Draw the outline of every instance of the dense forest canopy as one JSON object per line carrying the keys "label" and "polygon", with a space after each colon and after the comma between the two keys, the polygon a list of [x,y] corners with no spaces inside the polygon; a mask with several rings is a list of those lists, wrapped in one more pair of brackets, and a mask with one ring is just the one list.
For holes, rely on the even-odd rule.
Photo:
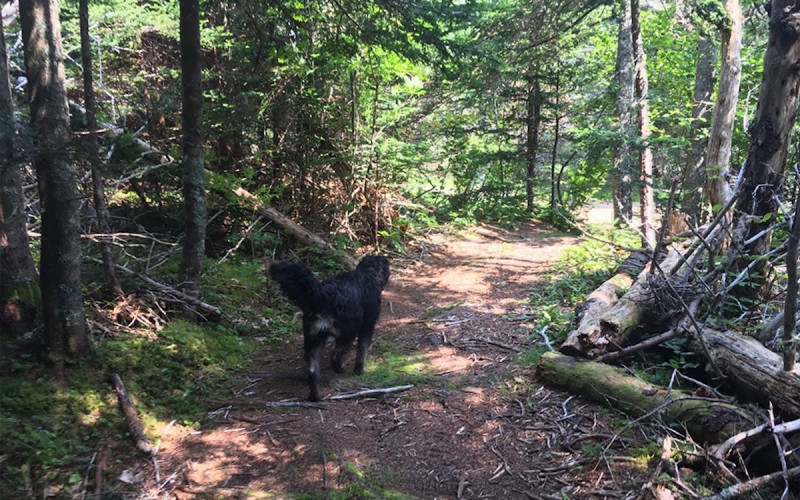
{"label": "dense forest canopy", "polygon": [[[432,0],[420,2],[381,0],[153,0],[16,0],[3,5],[0,72],[0,313],[0,439],[15,443],[0,451],[0,490],[33,496],[58,483],[54,496],[85,495],[89,473],[78,469],[87,447],[120,432],[121,418],[109,416],[107,379],[112,376],[127,421],[139,420],[121,379],[127,377],[156,422],[199,413],[252,351],[286,341],[300,329],[266,274],[271,263],[300,260],[327,274],[353,267],[367,254],[383,254],[395,263],[426,260],[426,238],[432,231],[485,230],[484,224],[521,234],[534,223],[594,241],[577,265],[558,268],[577,284],[550,294],[529,290],[525,349],[491,340],[494,347],[535,353],[525,361],[574,391],[549,351],[606,362],[667,342],[653,371],[684,370],[739,397],[774,404],[782,417],[797,417],[795,350],[800,222],[797,207],[800,154],[796,123],[800,77],[800,2],[785,0]],[[705,494],[746,477],[726,459],[739,442],[723,447],[712,468],[719,477],[692,486]],[[773,355],[783,363],[779,385],[757,367],[727,372],[744,357],[772,367]],[[687,406],[684,424],[693,438],[709,438],[705,426],[692,427],[712,405]],[[146,437],[155,424],[130,424],[139,449],[156,456]],[[616,263],[637,250],[642,270],[612,273]],[[721,411],[744,423],[756,418],[729,399]],[[592,226],[590,211],[608,206],[613,224]],[[319,352],[307,354],[315,398]],[[800,470],[781,456],[785,484]],[[364,371],[368,342],[359,347],[357,375]],[[96,492],[102,493],[102,471],[97,464]],[[572,319],[572,309],[586,294],[589,298]],[[624,286],[606,279],[628,273]]]}

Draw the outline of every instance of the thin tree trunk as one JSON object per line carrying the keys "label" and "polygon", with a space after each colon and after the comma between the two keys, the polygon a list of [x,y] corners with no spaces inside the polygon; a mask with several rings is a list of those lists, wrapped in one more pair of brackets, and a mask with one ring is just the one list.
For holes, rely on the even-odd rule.
{"label": "thin tree trunk", "polygon": [[631,0],[631,20],[635,67],[635,92],[638,108],[638,133],[642,143],[639,155],[640,191],[640,211],[641,215],[643,246],[655,247],[655,227],[654,222],[655,216],[653,186],[653,156],[649,145],[650,125],[648,95],[648,78],[646,72],[646,55],[644,51],[641,29],[639,0]]}
{"label": "thin tree trunk", "polygon": [[789,238],[787,244],[786,262],[787,274],[787,290],[785,298],[783,329],[783,337],[784,371],[792,371],[795,363],[796,347],[794,338],[796,333],[796,319],[798,288],[798,244],[800,244],[800,209],[800,200],[795,199],[795,210]]}
{"label": "thin tree trunk", "polygon": [[529,82],[526,107],[526,207],[526,211],[532,214],[534,197],[536,161],[539,143],[539,130],[541,118],[541,103],[539,74],[529,74],[528,78]]}
{"label": "thin tree trunk", "polygon": [[22,179],[16,145],[16,131],[3,26],[0,21],[0,243],[0,306],[0,332],[7,331],[17,332],[30,330],[34,327],[41,298],[35,266],[30,250],[27,233],[25,203],[22,187]]}
{"label": "thin tree trunk", "polygon": [[35,136],[34,161],[42,207],[42,228],[40,269],[45,335],[50,358],[59,376],[63,375],[64,362],[68,356],[79,357],[88,352],[89,340],[84,317],[81,288],[81,260],[79,204],[82,197],[78,190],[76,173],[69,157],[70,130],[62,51],[59,12],[56,0],[20,0],[20,9],[32,126]]}
{"label": "thin tree trunk", "polygon": [[200,40],[198,0],[180,0],[180,33],[183,109],[183,158],[182,163],[183,181],[185,237],[180,268],[181,279],[188,294],[199,296],[201,291],[201,272],[205,246],[206,202],[205,196],[202,109],[202,56]]}
{"label": "thin tree trunk", "polygon": [[[110,233],[109,215],[103,188],[104,182],[102,175],[99,169],[99,149],[97,133],[96,103],[93,84],[91,42],[89,34],[89,23],[88,0],[80,0],[79,7],[81,50],[81,57],[83,69],[84,100],[88,132],[86,146],[91,165],[93,193],[93,199],[101,232]],[[116,273],[115,264],[110,245],[101,241],[100,246],[104,272],[109,292],[115,297],[119,299],[125,296]]]}
{"label": "thin tree trunk", "polygon": [[560,60],[557,64],[555,87],[554,120],[554,133],[551,160],[551,170],[550,174],[551,185],[549,205],[551,218],[554,217],[554,213],[556,202],[556,177],[555,170],[557,158],[557,154],[559,145],[560,121],[559,111],[560,89]]}
{"label": "thin tree trunk", "polygon": [[616,152],[612,177],[612,191],[614,210],[614,219],[619,222],[632,220],[632,187],[633,165],[630,138],[632,127],[632,113],[634,94],[634,83],[632,62],[633,58],[633,51],[631,25],[631,0],[620,0],[621,14],[618,35],[616,70],[616,82],[618,86],[618,92],[616,102],[616,115],[619,122],[620,145]]}
{"label": "thin tree trunk", "polygon": [[729,17],[729,22],[721,32],[722,38],[720,51],[722,59],[717,97],[712,116],[712,127],[710,132],[706,157],[707,185],[708,199],[713,211],[723,206],[731,195],[729,183],[730,172],[729,172],[735,114],[738,101],[741,78],[742,16],[739,0],[725,0],[725,8]]}
{"label": "thin tree trunk", "polygon": [[698,56],[696,64],[694,95],[694,102],[690,135],[691,148],[687,156],[684,174],[683,191],[683,197],[681,205],[681,211],[688,216],[688,221],[693,227],[697,227],[702,219],[703,207],[703,189],[706,181],[705,160],[708,138],[702,133],[708,123],[711,110],[711,99],[713,91],[713,83],[714,71],[717,60],[715,45],[711,37],[701,34],[698,43]]}
{"label": "thin tree trunk", "polygon": [[[754,215],[758,218],[750,226],[747,239],[757,236],[774,223],[772,219],[777,210],[777,203],[782,191],[790,135],[796,121],[800,75],[796,69],[800,58],[800,0],[772,0],[770,7],[770,33],[764,61],[764,75],[769,75],[762,80],[757,109],[750,130],[750,145],[746,162],[741,193],[736,208],[742,213]],[[759,256],[767,252],[770,246],[772,234],[767,232],[744,248],[749,256]],[[757,284],[763,280],[763,273],[766,261],[762,261],[751,268],[752,283]],[[759,292],[756,287],[737,290],[738,295],[753,297]],[[750,258],[745,254],[739,266],[745,268]]]}

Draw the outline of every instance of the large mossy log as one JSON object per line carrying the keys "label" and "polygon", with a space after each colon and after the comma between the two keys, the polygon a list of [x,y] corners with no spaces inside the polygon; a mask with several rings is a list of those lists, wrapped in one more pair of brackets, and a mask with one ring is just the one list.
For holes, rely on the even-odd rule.
{"label": "large mossy log", "polygon": [[[612,280],[624,284],[624,279],[618,279],[619,273],[591,294],[590,298],[593,302],[591,306],[587,306],[577,326],[570,334],[560,348],[562,353],[572,356],[595,358],[610,351],[617,350],[624,345],[633,331],[641,322],[645,313],[643,305],[649,301],[649,272],[650,266],[646,266],[639,274],[638,278],[620,298],[615,300],[620,289]],[[667,272],[680,262],[681,254],[673,248],[659,265]]]}
{"label": "large mossy log", "polygon": [[543,382],[551,384],[620,410],[634,417],[639,417],[653,413],[666,425],[683,425],[697,442],[718,443],[755,424],[755,419],[750,413],[733,405],[712,401],[707,398],[694,397],[691,393],[675,390],[668,391],[627,374],[617,367],[591,361],[579,360],[562,354],[550,352],[543,355],[537,366],[537,374]]}
{"label": "large mossy log", "polygon": [[[709,352],[714,362],[726,379],[735,389],[738,396],[767,404],[771,402],[778,409],[795,417],[800,416],[800,372],[797,368],[788,372],[784,371],[782,357],[766,348],[757,339],[729,331],[722,331],[707,328],[702,331]],[[703,354],[705,350],[697,337],[693,336],[690,345],[698,353]]]}

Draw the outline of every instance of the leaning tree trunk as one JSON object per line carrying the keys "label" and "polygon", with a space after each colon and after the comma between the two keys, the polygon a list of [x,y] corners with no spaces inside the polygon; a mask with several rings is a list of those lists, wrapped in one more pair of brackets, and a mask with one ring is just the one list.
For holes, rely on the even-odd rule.
{"label": "leaning tree trunk", "polygon": [[[764,68],[757,110],[750,131],[750,145],[746,162],[741,193],[736,207],[740,212],[757,216],[757,220],[751,224],[747,239],[754,239],[745,247],[748,256],[759,256],[767,252],[771,242],[771,231],[757,238],[753,238],[774,223],[772,217],[776,212],[781,194],[790,135],[796,121],[800,83],[800,74],[797,70],[800,55],[800,0],[772,0],[770,7],[770,33],[764,61]],[[757,283],[762,280],[766,261],[762,260],[751,268],[752,282]],[[741,295],[754,296],[757,292],[755,286],[737,291]],[[743,269],[748,263],[750,257],[744,256],[741,265]]]}
{"label": "leaning tree trunk", "polygon": [[681,205],[681,211],[688,217],[687,221],[694,227],[699,226],[702,216],[703,188],[706,180],[705,159],[708,140],[703,132],[709,119],[710,109],[710,103],[713,91],[713,79],[716,62],[716,53],[714,43],[710,36],[701,34],[698,43],[698,58],[696,64],[694,95],[694,101],[690,134],[691,147],[688,153],[684,173],[683,191],[684,195]]}
{"label": "leaning tree trunk", "polygon": [[181,279],[185,288],[190,294],[199,295],[201,288],[201,273],[205,244],[206,207],[204,176],[204,159],[202,131],[202,57],[200,40],[198,0],[180,0],[180,35],[183,103],[183,158],[182,162],[185,223],[185,235],[180,269]]}
{"label": "leaning tree trunk", "polygon": [[722,61],[717,97],[712,117],[712,126],[709,136],[706,156],[707,186],[708,199],[713,211],[722,207],[730,197],[729,170],[735,114],[738,101],[741,77],[742,15],[739,0],[725,0],[725,7],[729,18],[728,23],[721,31],[722,39],[720,52]]}
{"label": "leaning tree trunk", "polygon": [[639,0],[631,0],[631,20],[635,67],[635,92],[638,108],[638,133],[642,142],[639,155],[640,191],[640,207],[643,245],[651,248],[655,247],[655,214],[653,184],[653,156],[649,145],[650,125],[648,94],[648,79],[646,71],[646,55],[644,50],[641,29]]}
{"label": "leaning tree trunk", "polygon": [[[93,199],[98,220],[98,225],[103,233],[110,233],[109,215],[103,188],[104,182],[99,167],[99,149],[97,133],[98,127],[96,115],[96,102],[93,87],[91,43],[89,33],[89,23],[88,0],[80,0],[79,5],[81,52],[83,71],[84,96],[88,134],[86,144],[91,166],[93,193]],[[103,267],[109,292],[115,297],[119,299],[125,296],[116,273],[115,264],[110,245],[106,242],[101,242],[100,245]]]}
{"label": "leaning tree trunk", "polygon": [[541,118],[541,97],[539,77],[538,74],[532,74],[528,75],[529,82],[527,95],[526,112],[526,211],[531,214],[533,210],[534,192],[534,183],[536,163],[539,141],[539,130]]}
{"label": "leaning tree trunk", "polygon": [[616,101],[616,114],[619,124],[620,144],[614,159],[614,172],[612,176],[612,191],[615,222],[630,221],[633,215],[632,204],[632,189],[633,163],[630,139],[632,127],[632,112],[634,95],[633,70],[632,64],[633,52],[631,25],[631,0],[621,0],[621,13],[618,34],[616,69],[616,82],[618,86],[618,91]]}
{"label": "leaning tree trunk", "polygon": [[16,332],[31,330],[35,323],[41,300],[37,274],[28,241],[26,222],[25,201],[22,188],[22,179],[16,147],[16,131],[13,110],[13,100],[10,86],[3,26],[0,21],[0,243],[0,305],[0,333],[7,331]]}
{"label": "leaning tree trunk", "polygon": [[40,270],[45,332],[49,358],[54,363],[57,374],[62,375],[66,356],[78,357],[88,352],[89,342],[83,311],[80,268],[81,262],[79,206],[82,197],[77,186],[75,169],[69,158],[70,130],[61,41],[59,11],[56,0],[20,0],[20,14],[23,36],[31,119],[35,142],[33,163],[37,174],[42,210],[42,228]]}

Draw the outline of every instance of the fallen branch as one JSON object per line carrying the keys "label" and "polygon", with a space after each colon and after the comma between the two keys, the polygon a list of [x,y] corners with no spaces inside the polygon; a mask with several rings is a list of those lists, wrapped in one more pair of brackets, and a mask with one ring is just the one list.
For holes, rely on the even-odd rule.
{"label": "fallen branch", "polygon": [[351,393],[347,393],[332,396],[328,399],[335,400],[342,400],[368,396],[381,395],[408,390],[414,387],[413,383],[408,385],[397,386],[386,388],[364,390]]}
{"label": "fallen branch", "polygon": [[150,285],[159,292],[170,295],[174,298],[201,310],[209,316],[207,319],[215,320],[219,318],[222,314],[220,309],[197,298],[188,295],[168,285],[160,283],[145,275],[136,272],[118,263],[115,267],[126,274],[135,276],[144,281]]}
{"label": "fallen branch", "polygon": [[750,438],[758,436],[768,431],[775,435],[786,434],[800,430],[800,419],[771,427],[766,423],[739,433],[731,437],[719,446],[714,453],[714,456],[719,459],[725,459],[731,450],[738,444]]}
{"label": "fallen branch", "polygon": [[727,500],[737,498],[743,495],[765,487],[784,478],[788,480],[800,477],[800,467],[795,467],[784,472],[782,471],[773,473],[768,475],[755,478],[745,482],[727,487],[715,495],[707,497],[705,500]]}
{"label": "fallen branch", "polygon": [[470,338],[469,341],[477,342],[481,342],[498,347],[518,353],[521,352],[521,349],[510,345],[484,338]]}
{"label": "fallen branch", "polygon": [[257,198],[252,194],[243,188],[240,187],[233,190],[234,194],[248,201],[256,212],[276,223],[293,236],[303,243],[309,245],[314,246],[320,249],[326,254],[331,256],[353,269],[359,262],[352,256],[346,253],[339,251],[328,242],[319,236],[304,228],[288,217],[271,207],[265,204],[259,203]]}
{"label": "fallen branch", "polygon": [[114,373],[111,376],[111,380],[115,388],[117,395],[119,404],[123,414],[126,419],[133,438],[134,438],[138,449],[145,453],[151,453],[153,448],[144,434],[141,422],[139,418],[136,410],[121,379],[118,374]]}

